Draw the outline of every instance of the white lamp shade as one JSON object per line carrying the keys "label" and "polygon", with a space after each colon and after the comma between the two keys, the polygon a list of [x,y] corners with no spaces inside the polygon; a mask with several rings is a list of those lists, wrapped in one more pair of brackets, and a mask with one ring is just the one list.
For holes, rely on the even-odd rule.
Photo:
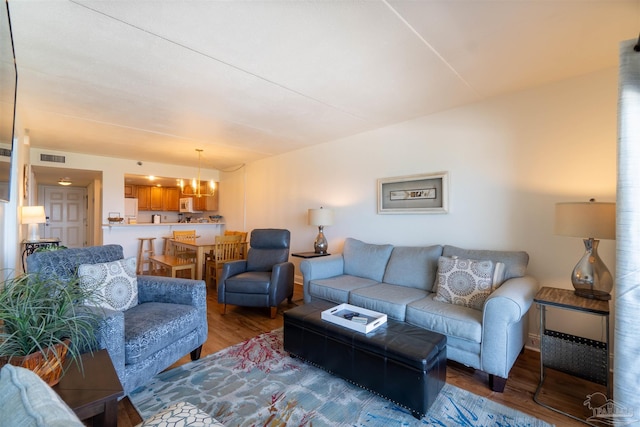
{"label": "white lamp shade", "polygon": [[21,209],[21,224],[38,224],[46,222],[46,216],[44,206],[23,206]]}
{"label": "white lamp shade", "polygon": [[320,209],[308,209],[308,221],[309,225],[318,226],[329,226],[333,224],[333,211],[330,209],[318,208]]}
{"label": "white lamp shade", "polygon": [[555,213],[555,234],[574,237],[601,239],[610,239],[612,240],[616,238],[616,207],[615,203],[592,202],[572,202],[567,203],[557,203]]}

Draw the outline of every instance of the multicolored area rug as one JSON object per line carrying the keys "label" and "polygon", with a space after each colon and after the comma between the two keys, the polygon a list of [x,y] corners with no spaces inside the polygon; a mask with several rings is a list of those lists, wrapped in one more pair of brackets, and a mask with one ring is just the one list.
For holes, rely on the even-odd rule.
{"label": "multicolored area rug", "polygon": [[144,419],[175,402],[188,401],[208,413],[227,426],[356,426],[369,427],[410,426],[498,426],[503,427],[550,426],[543,421],[453,386],[446,384],[428,414],[419,421],[406,410],[372,393],[297,359],[289,357],[282,346],[282,329],[278,329],[160,374],[149,383],[131,393],[130,398]]}

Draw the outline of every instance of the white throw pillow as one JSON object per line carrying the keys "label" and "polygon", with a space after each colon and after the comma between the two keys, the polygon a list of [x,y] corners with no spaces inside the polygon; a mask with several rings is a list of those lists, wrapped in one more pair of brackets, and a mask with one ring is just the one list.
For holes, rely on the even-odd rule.
{"label": "white throw pillow", "polygon": [[93,264],[83,264],[79,266],[78,271],[81,286],[93,290],[97,297],[95,302],[87,302],[87,304],[106,308],[114,310],[123,311],[135,306],[138,304],[138,294],[136,270],[136,258],[133,257],[112,262]]}
{"label": "white throw pillow", "polygon": [[502,284],[505,269],[503,263],[495,262],[488,260],[476,260],[454,257],[441,257],[438,262],[438,269],[436,280],[437,291],[434,299],[441,302],[445,302],[481,310],[489,295]]}

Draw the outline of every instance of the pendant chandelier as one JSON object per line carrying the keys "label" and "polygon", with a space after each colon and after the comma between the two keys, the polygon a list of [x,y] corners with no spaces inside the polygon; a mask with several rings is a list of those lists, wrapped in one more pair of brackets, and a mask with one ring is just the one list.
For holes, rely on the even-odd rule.
{"label": "pendant chandelier", "polygon": [[200,197],[205,196],[213,196],[215,193],[215,183],[212,179],[207,183],[205,188],[201,188],[203,187],[200,180],[201,174],[201,158],[203,150],[201,149],[196,149],[196,152],[198,152],[198,167],[197,176],[191,180],[191,185],[184,186],[184,180],[180,179],[179,182],[179,186],[183,195],[188,196]]}

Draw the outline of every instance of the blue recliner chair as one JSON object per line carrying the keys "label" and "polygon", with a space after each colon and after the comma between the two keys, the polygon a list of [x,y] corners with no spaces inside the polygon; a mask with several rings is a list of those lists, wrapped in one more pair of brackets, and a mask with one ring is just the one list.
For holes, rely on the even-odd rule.
{"label": "blue recliner chair", "polygon": [[278,306],[286,297],[290,303],[293,296],[294,274],[294,264],[288,261],[290,241],[290,231],[283,229],[256,229],[251,232],[250,245],[246,260],[232,261],[224,264],[218,286],[218,303],[224,304],[223,315],[226,310],[226,304],[257,307],[270,307],[270,318],[275,318]]}
{"label": "blue recliner chair", "polygon": [[[205,281],[154,276],[137,276],[138,294],[138,304],[124,311],[97,308],[103,317],[96,332],[99,348],[106,348],[122,385],[125,396],[190,352],[192,361],[198,359],[208,334]],[[123,248],[119,245],[99,246],[33,253],[27,257],[27,272],[71,283],[76,280],[78,267],[82,264],[93,264],[111,262],[123,259]]]}

